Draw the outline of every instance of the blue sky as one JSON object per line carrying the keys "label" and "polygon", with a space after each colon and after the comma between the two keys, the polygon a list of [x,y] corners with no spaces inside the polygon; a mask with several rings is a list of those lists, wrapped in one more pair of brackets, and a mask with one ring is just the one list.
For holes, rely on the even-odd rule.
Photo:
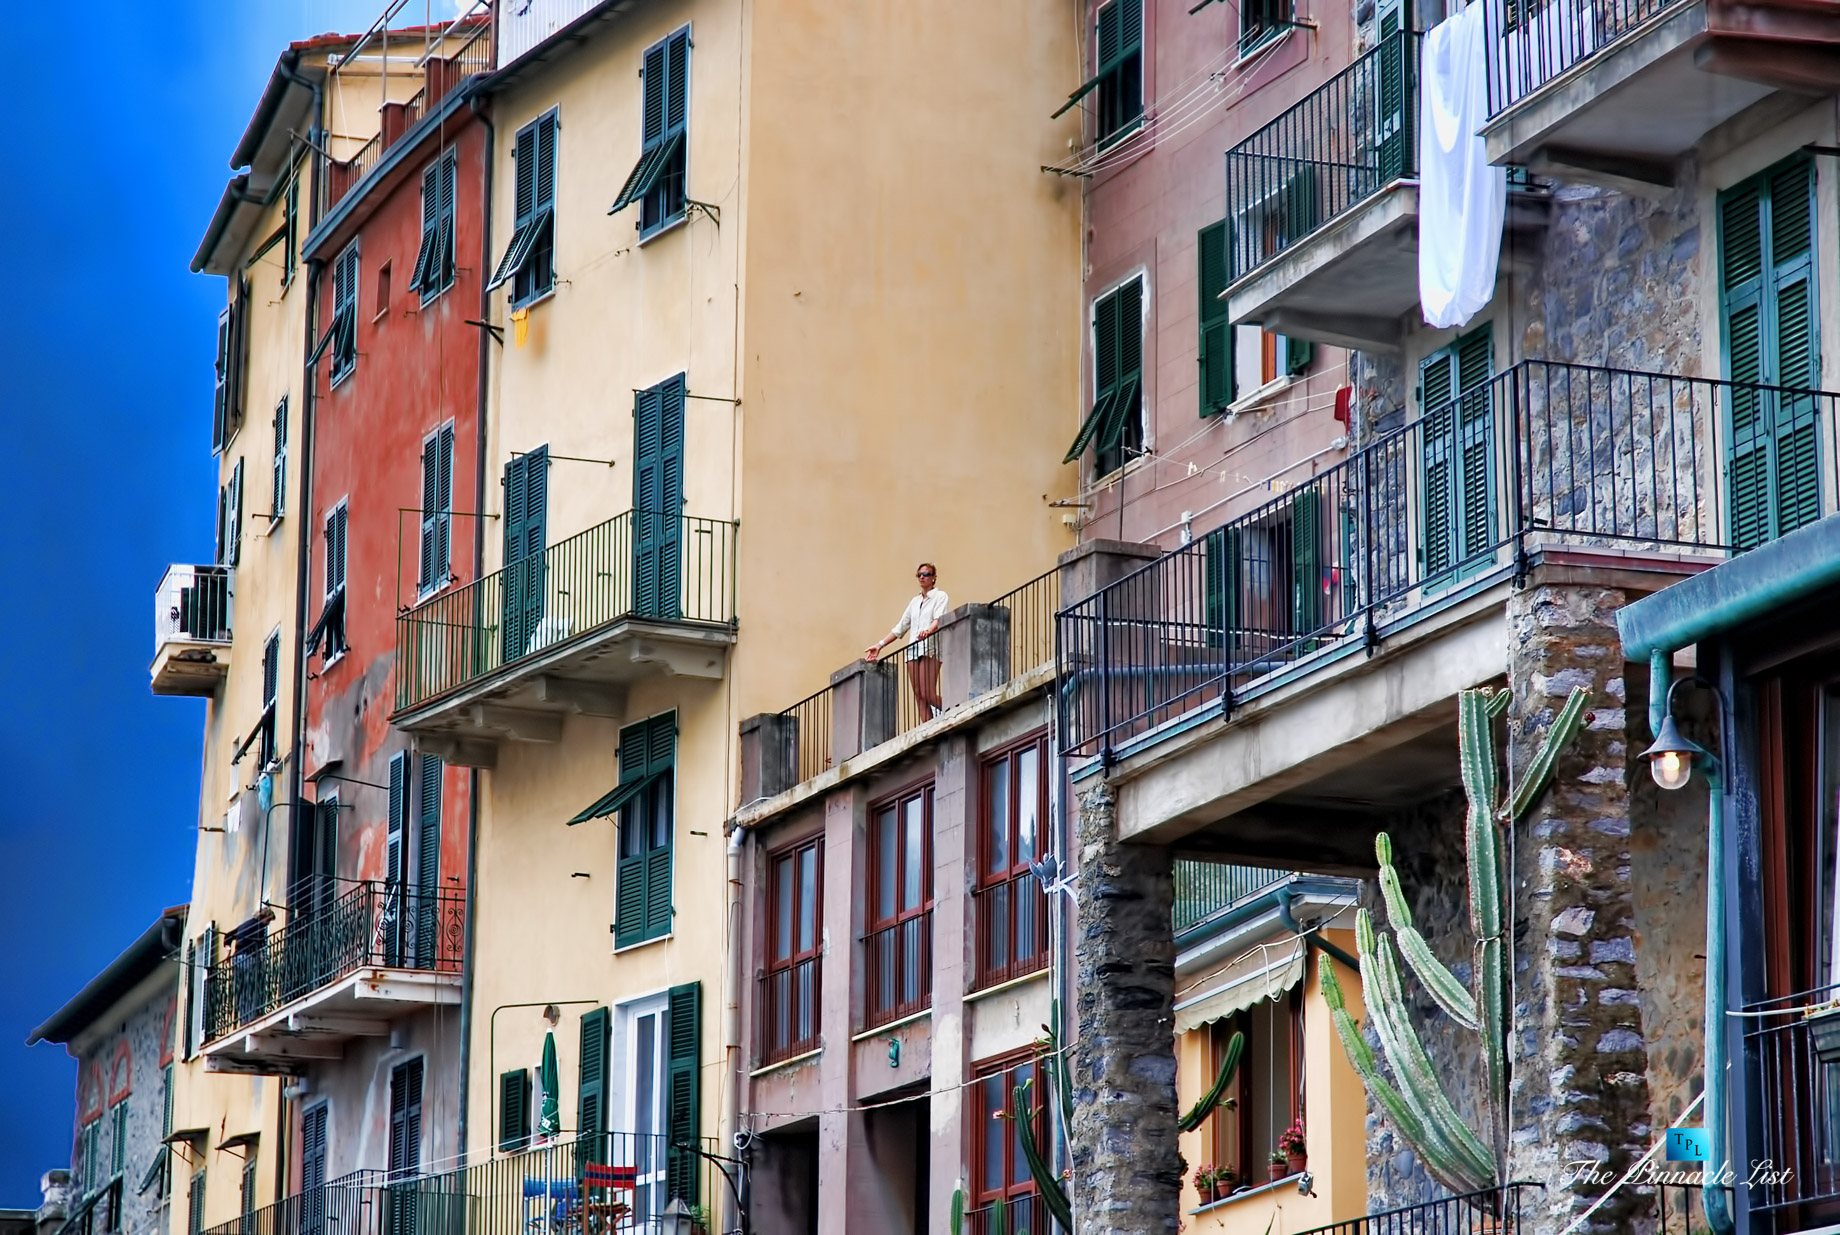
{"label": "blue sky", "polygon": [[[222,281],[188,273],[189,262],[229,172],[226,162],[281,48],[291,38],[370,25],[385,0],[99,0],[78,10],[55,4],[14,5],[0,50],[0,77],[19,111],[0,131],[0,234],[7,237],[12,306],[0,344],[0,563],[9,602],[0,606],[0,1152],[0,1207],[37,1205],[40,1173],[69,1163],[75,1068],[60,1046],[23,1047],[27,1034],[124,948],[163,908],[186,900],[192,868],[203,702],[151,696],[152,592],[168,562],[209,560],[215,479],[209,448],[212,350]],[[437,18],[452,0],[431,0]]]}

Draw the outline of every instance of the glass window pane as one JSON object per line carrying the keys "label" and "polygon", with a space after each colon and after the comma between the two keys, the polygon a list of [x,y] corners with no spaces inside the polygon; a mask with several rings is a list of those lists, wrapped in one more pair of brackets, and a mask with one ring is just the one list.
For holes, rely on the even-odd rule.
{"label": "glass window pane", "polygon": [[877,814],[875,848],[877,863],[875,893],[871,910],[874,921],[886,921],[896,914],[897,861],[899,857],[896,812],[891,806]]}
{"label": "glass window pane", "polygon": [[[1014,1142],[1012,1146],[1011,1185],[1029,1184],[1031,1178],[1027,1164],[1027,1160],[1020,1147],[1021,1128],[1019,1122],[1012,1123]],[[1017,1067],[1007,1076],[1006,1101],[1012,1096],[1014,1087],[1031,1078],[1031,1068],[1027,1065]],[[1038,1086],[1031,1084],[1026,1098],[1032,1108],[1037,1094]],[[1031,1118],[1034,1119],[1034,1113],[1031,1109]]]}
{"label": "glass window pane", "polygon": [[793,859],[789,856],[780,859],[776,864],[777,922],[775,937],[774,956],[776,960],[786,960],[791,954],[793,935],[793,906],[795,889]]}
{"label": "glass window pane", "polygon": [[918,909],[923,901],[925,798],[924,793],[904,802],[904,833],[902,910]]}
{"label": "glass window pane", "polygon": [[817,855],[816,845],[799,853],[800,877],[799,922],[799,951],[804,952],[812,950],[815,946],[818,889],[816,871]]}
{"label": "glass window pane", "polygon": [[1002,874],[1010,866],[1009,847],[1010,823],[1009,807],[1010,760],[1004,759],[988,766],[986,774],[987,823],[986,846],[986,872],[992,874]]}
{"label": "glass window pane", "polygon": [[[636,1123],[635,1132],[644,1137],[660,1130],[655,1126],[654,1111],[655,1099],[654,1076],[657,1018],[656,1013],[638,1017],[635,1026],[634,1100]],[[649,1148],[649,1144],[641,1139],[642,1148]]]}
{"label": "glass window pane", "polygon": [[630,802],[621,809],[618,828],[619,855],[622,859],[640,855],[644,831],[642,803]]}
{"label": "glass window pane", "polygon": [[1040,760],[1038,747],[1031,747],[1019,752],[1017,759],[1017,862],[1022,863],[1030,862],[1036,857],[1040,788]]}
{"label": "glass window pane", "polygon": [[671,818],[673,799],[673,777],[667,772],[657,780],[651,790],[653,808],[651,814],[653,827],[649,848],[656,849],[666,847],[670,844]]}
{"label": "glass window pane", "polygon": [[1006,1174],[1004,1156],[1006,1126],[994,1116],[1003,1109],[1001,1098],[1003,1079],[1001,1074],[984,1079],[982,1087],[982,1107],[984,1144],[985,1148],[982,1187],[987,1194],[1003,1191]]}

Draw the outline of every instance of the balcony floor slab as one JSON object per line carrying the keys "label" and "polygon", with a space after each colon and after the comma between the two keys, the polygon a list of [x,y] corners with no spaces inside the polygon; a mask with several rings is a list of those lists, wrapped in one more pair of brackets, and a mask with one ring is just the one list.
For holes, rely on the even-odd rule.
{"label": "balcony floor slab", "polygon": [[201,1050],[210,1071],[293,1074],[314,1061],[341,1058],[344,1043],[353,1037],[386,1035],[392,1022],[406,1014],[428,1007],[459,1004],[463,979],[456,973],[386,967],[365,967],[328,984],[203,1046]]}
{"label": "balcony floor slab", "polygon": [[230,645],[225,642],[169,640],[160,646],[150,668],[151,687],[153,694],[166,696],[207,697],[214,694],[227,675],[230,656]]}

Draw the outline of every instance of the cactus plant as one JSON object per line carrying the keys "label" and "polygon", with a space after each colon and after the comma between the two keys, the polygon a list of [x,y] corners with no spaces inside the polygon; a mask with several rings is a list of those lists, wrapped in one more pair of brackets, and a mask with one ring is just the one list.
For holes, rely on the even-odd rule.
{"label": "cactus plant", "polygon": [[[1383,832],[1376,837],[1379,885],[1392,932],[1378,931],[1367,909],[1358,911],[1355,925],[1364,996],[1371,1024],[1397,1083],[1386,1080],[1377,1057],[1348,1010],[1329,956],[1318,956],[1320,984],[1346,1055],[1392,1125],[1438,1182],[1458,1193],[1491,1189],[1504,1177],[1506,1150],[1506,967],[1503,940],[1507,879],[1501,863],[1499,828],[1519,822],[1532,808],[1549,784],[1557,758],[1584,725],[1586,691],[1574,688],[1506,802],[1502,801],[1494,722],[1508,708],[1509,692],[1489,689],[1462,691],[1459,700],[1459,754],[1467,806],[1465,830],[1470,924],[1473,937],[1472,989],[1468,989],[1441,963],[1414,924],[1394,863],[1391,838]],[[1480,1036],[1489,1129],[1480,1136],[1457,1114],[1409,1017],[1397,958],[1401,955],[1445,1016]]]}
{"label": "cactus plant", "polygon": [[1222,1063],[1214,1084],[1178,1121],[1178,1130],[1185,1133],[1194,1131],[1200,1126],[1219,1104],[1236,1070],[1244,1048],[1244,1033],[1235,1031],[1223,1054]]}
{"label": "cactus plant", "polygon": [[961,1185],[953,1193],[949,1218],[949,1225],[950,1235],[961,1235],[965,1208],[965,1195],[964,1190]]}

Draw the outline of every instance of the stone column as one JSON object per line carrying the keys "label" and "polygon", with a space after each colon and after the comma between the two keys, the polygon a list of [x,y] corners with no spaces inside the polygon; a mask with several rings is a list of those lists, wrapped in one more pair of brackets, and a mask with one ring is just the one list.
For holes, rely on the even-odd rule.
{"label": "stone column", "polygon": [[1173,1019],[1174,960],[1172,855],[1168,848],[1122,844],[1117,840],[1115,792],[1101,782],[1080,794],[1076,841],[1079,848],[1078,923],[1075,939],[1077,1039],[1072,1051],[1074,1110],[1070,1137],[1074,1175],[1072,1194],[1078,1235],[1157,1235],[1178,1230],[1182,1160],[1178,1150]]}
{"label": "stone column", "polygon": [[974,699],[1005,684],[1011,675],[1010,656],[1010,615],[1007,609],[986,604],[971,604],[957,608],[941,623],[937,638],[941,653],[941,700],[948,708]]}
{"label": "stone column", "polygon": [[741,801],[743,805],[761,799],[775,796],[798,783],[799,717],[790,714],[763,713],[745,719],[740,723]]}
{"label": "stone column", "polygon": [[[1624,666],[1613,614],[1628,598],[1612,587],[1538,583],[1514,595],[1508,603],[1511,767],[1525,768],[1570,689],[1579,685],[1590,691],[1591,720],[1557,764],[1551,787],[1514,835],[1514,913],[1509,1178],[1539,1180],[1547,1189],[1535,1198],[1537,1235],[1557,1235],[1647,1149],[1650,1139],[1647,1057],[1636,971],[1635,903],[1631,877],[1629,756],[1626,736]],[[1580,1230],[1633,1233],[1651,1228],[1651,1198],[1626,1187]],[[1589,1162],[1595,1175],[1567,1165]]]}
{"label": "stone column", "polygon": [[832,760],[838,764],[893,737],[895,731],[898,682],[895,661],[883,660],[872,663],[860,659],[832,674]]}

